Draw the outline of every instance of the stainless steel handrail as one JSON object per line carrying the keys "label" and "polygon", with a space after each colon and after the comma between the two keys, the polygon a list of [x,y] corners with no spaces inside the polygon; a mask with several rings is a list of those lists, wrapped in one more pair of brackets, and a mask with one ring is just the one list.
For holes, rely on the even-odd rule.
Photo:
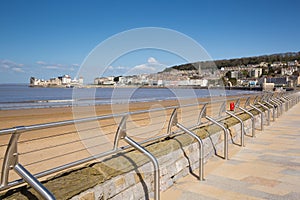
{"label": "stainless steel handrail", "polygon": [[224,159],[227,160],[228,160],[228,134],[229,136],[228,130],[225,126],[220,123],[212,118],[208,116],[206,116],[206,120],[207,119],[223,129],[224,133]]}
{"label": "stainless steel handrail", "polygon": [[202,140],[193,132],[188,129],[181,124],[179,123],[177,123],[176,126],[180,128],[182,130],[188,134],[192,137],[196,139],[199,145],[199,179],[200,181],[204,180],[204,154],[203,156],[204,152],[204,149]]}
{"label": "stainless steel handrail", "polygon": [[267,104],[268,106],[272,107],[273,111],[272,113],[273,119],[274,122],[275,120],[275,111],[276,109],[274,105],[269,102],[265,100],[263,100],[263,103]]}
{"label": "stainless steel handrail", "polygon": [[244,123],[242,119],[235,115],[235,114],[228,111],[226,111],[226,115],[227,114],[233,117],[239,121],[241,125],[241,146],[243,147],[245,146],[244,137],[245,132],[244,127]]}
{"label": "stainless steel handrail", "polygon": [[[171,128],[175,126],[197,140],[199,147],[199,179],[200,181],[204,180],[204,149],[202,140],[192,131],[188,128],[178,122],[177,111],[177,109],[174,109],[171,115],[168,130],[168,135],[170,136],[173,134],[171,130]],[[203,106],[206,107],[206,106],[207,105]],[[203,111],[203,108],[202,109]]]}
{"label": "stainless steel handrail", "polygon": [[268,111],[267,124],[268,125],[270,125],[270,109],[266,106],[260,102],[257,102],[258,106],[259,104],[260,106]]}
{"label": "stainless steel handrail", "polygon": [[250,103],[250,107],[259,112],[261,116],[261,131],[265,130],[264,129],[264,121],[263,118],[264,120],[263,113],[260,109],[259,109],[253,105],[251,104]]}
{"label": "stainless steel handrail", "polygon": [[254,115],[246,109],[241,107],[239,107],[237,108],[241,110],[250,116],[251,117],[252,125],[252,137],[255,137],[255,120],[256,122]]}
{"label": "stainless steel handrail", "polygon": [[116,150],[118,147],[119,142],[122,138],[123,139],[130,145],[146,156],[150,159],[153,165],[154,169],[154,198],[155,200],[159,200],[160,198],[160,173],[159,164],[156,158],[148,151],[139,144],[129,137],[128,138],[126,127],[126,121],[128,117],[128,115],[123,117],[119,125],[116,135],[114,143],[114,149]]}
{"label": "stainless steel handrail", "polygon": [[26,182],[33,188],[45,199],[50,200],[54,200],[56,199],[52,193],[48,191],[48,189],[41,184],[35,177],[20,164],[17,164],[14,168],[18,175],[20,175],[25,181]]}

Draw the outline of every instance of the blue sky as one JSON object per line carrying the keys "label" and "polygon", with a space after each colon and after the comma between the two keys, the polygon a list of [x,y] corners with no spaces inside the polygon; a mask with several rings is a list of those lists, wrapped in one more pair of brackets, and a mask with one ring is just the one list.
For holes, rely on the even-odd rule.
{"label": "blue sky", "polygon": [[[59,1],[53,0],[45,1],[0,0],[0,83],[28,83],[30,76],[47,79],[65,74],[75,76],[81,64],[89,53],[101,42],[114,35],[130,29],[145,27],[159,27],[171,29],[182,33],[192,38],[205,48],[205,49],[213,59],[225,59],[275,53],[300,51],[300,25],[299,14],[300,0],[257,0],[247,1],[239,0],[235,1],[215,0],[202,1],[198,0],[180,0],[165,1],[159,0],[118,0],[78,1],[64,0]],[[151,63],[162,64],[159,66],[169,66],[184,63],[182,59],[171,54],[148,50],[120,59],[111,64],[112,73],[118,74],[118,69],[128,69]]]}

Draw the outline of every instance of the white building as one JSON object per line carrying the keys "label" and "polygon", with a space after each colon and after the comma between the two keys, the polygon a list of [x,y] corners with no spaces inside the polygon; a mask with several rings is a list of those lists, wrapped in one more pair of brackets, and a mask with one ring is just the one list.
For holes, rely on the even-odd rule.
{"label": "white building", "polygon": [[262,68],[254,68],[256,69],[252,69],[250,72],[250,76],[255,78],[259,78],[262,74]]}
{"label": "white building", "polygon": [[72,81],[70,76],[69,75],[65,75],[63,76],[62,77],[62,84],[65,85],[72,83],[70,82]]}

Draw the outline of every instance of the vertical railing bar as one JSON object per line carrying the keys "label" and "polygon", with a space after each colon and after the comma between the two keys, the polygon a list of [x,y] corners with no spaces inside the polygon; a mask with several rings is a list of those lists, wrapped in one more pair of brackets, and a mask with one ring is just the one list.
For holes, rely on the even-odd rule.
{"label": "vertical railing bar", "polygon": [[290,103],[291,99],[286,96],[282,95],[281,99],[285,100],[286,103],[287,101],[286,110],[286,111],[290,109]]}
{"label": "vertical railing bar", "polygon": [[245,108],[250,105],[250,97],[248,97],[245,102],[244,104],[244,108]]}
{"label": "vertical railing bar", "polygon": [[284,102],[285,106],[285,112],[288,111],[289,107],[289,101],[282,96],[283,97],[278,98],[283,102]]}
{"label": "vertical railing bar", "polygon": [[252,137],[255,137],[255,118],[253,114],[246,109],[241,107],[238,107],[238,108],[250,116],[252,120]]}
{"label": "vertical railing bar", "polygon": [[269,99],[270,102],[276,105],[277,115],[277,119],[280,115],[280,110],[279,112],[280,106],[280,104],[272,99]]}
{"label": "vertical railing bar", "polygon": [[268,105],[272,107],[273,111],[272,115],[273,117],[273,121],[275,121],[275,106],[267,101],[265,99],[263,102]]}
{"label": "vertical railing bar", "polygon": [[250,104],[250,107],[254,109],[260,113],[261,117],[261,131],[265,130],[264,129],[263,120],[264,122],[263,117],[264,119],[263,112],[261,110],[254,106],[255,105]]}
{"label": "vertical railing bar", "polygon": [[212,118],[208,116],[206,116],[206,120],[207,119],[223,129],[224,133],[224,159],[228,160],[228,129],[218,122]]}
{"label": "vertical railing bar", "polygon": [[136,149],[140,152],[142,153],[150,159],[153,165],[154,169],[154,198],[155,200],[159,200],[160,198],[160,173],[159,164],[157,160],[152,154],[137,143],[126,135],[124,138],[125,141]]}
{"label": "vertical railing bar", "polygon": [[263,104],[259,102],[256,103],[258,104],[262,107],[268,111],[267,124],[268,125],[270,125],[270,109],[266,106]]}
{"label": "vertical railing bar", "polygon": [[283,104],[280,100],[276,98],[272,98],[271,100],[277,103],[279,106],[278,106],[280,110],[279,115],[282,115],[283,113]]}
{"label": "vertical railing bar", "polygon": [[225,114],[226,108],[226,101],[224,101],[221,105],[219,111],[219,116],[217,117],[221,117],[224,112]]}
{"label": "vertical railing bar", "polygon": [[113,150],[115,151],[117,150],[119,145],[119,141],[126,135],[126,122],[128,118],[128,115],[124,115],[126,116],[123,116],[118,126],[118,127],[117,131],[115,135],[114,142]]}
{"label": "vertical railing bar", "polygon": [[[189,135],[196,139],[199,145],[199,179],[200,181],[204,180],[204,159],[203,152],[204,150],[202,140],[194,133],[187,128],[182,125],[183,124],[178,123],[178,121],[177,108],[175,108],[172,113],[171,117],[170,118],[168,129],[168,136],[171,136],[172,132],[171,133],[171,129],[173,126],[177,126],[177,127],[182,130]],[[202,109],[199,115],[198,124],[201,122],[201,116],[206,115],[206,103],[202,108]]]}
{"label": "vertical railing bar", "polygon": [[170,117],[170,119],[168,125],[167,131],[167,135],[171,135],[172,133],[172,127],[175,126],[176,126],[178,120],[177,115],[177,108],[175,108],[172,112],[172,113]]}
{"label": "vertical railing bar", "polygon": [[25,129],[25,127],[21,126],[17,127],[14,127],[15,131],[11,136],[7,147],[6,150],[3,163],[1,177],[1,188],[4,187],[6,187],[8,184],[9,174],[10,170],[12,170],[18,162],[18,141],[21,134]]}
{"label": "vertical railing bar", "polygon": [[204,107],[202,107],[200,112],[198,118],[197,126],[200,126],[202,122],[201,123],[201,118],[202,120],[203,116],[206,116],[207,103],[202,106]]}
{"label": "vertical railing bar", "polygon": [[130,145],[140,152],[144,154],[145,156],[149,158],[153,165],[154,169],[154,198],[155,200],[159,200],[160,198],[160,175],[159,164],[156,158],[148,151],[139,144],[127,136],[126,127],[126,122],[128,118],[128,115],[125,115],[122,119],[120,123],[119,122],[118,130],[117,130],[114,142],[114,150],[118,149],[119,142],[122,138],[123,139]]}
{"label": "vertical railing bar", "polygon": [[241,146],[243,147],[245,146],[244,139],[244,132],[245,134],[244,124],[243,120],[239,118],[239,117],[232,113],[228,111],[226,111],[226,115],[227,114],[233,117],[239,121],[241,125]]}
{"label": "vertical railing bar", "polygon": [[204,180],[204,161],[203,150],[204,152],[203,144],[202,140],[193,132],[188,129],[181,124],[179,123],[177,123],[176,126],[191,136],[196,139],[199,145],[199,179],[200,181]]}
{"label": "vertical railing bar", "polygon": [[13,133],[11,137],[6,151],[4,160],[3,165],[1,177],[1,188],[6,188],[8,184],[9,172],[9,171],[13,169],[17,174],[35,190],[45,199],[50,200],[54,200],[55,198],[36,178],[19,163],[18,162],[18,140],[21,134],[25,129],[25,127],[21,126],[19,127],[15,127],[16,131]]}

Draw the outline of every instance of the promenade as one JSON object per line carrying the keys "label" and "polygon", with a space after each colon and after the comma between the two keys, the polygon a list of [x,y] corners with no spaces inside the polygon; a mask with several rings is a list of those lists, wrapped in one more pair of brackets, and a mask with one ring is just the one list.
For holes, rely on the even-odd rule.
{"label": "promenade", "polygon": [[300,104],[298,104],[278,118],[269,126],[265,126],[265,130],[262,132],[257,130],[256,138],[245,137],[245,141],[246,147],[242,148],[235,145],[229,145],[229,160],[226,161],[215,156],[208,161],[205,165],[205,181],[200,182],[191,174],[179,180],[169,189],[161,193],[161,200],[175,199],[180,200],[211,200],[220,199],[224,200],[241,199],[270,199],[275,200],[279,199],[286,200],[296,200],[300,199]]}

